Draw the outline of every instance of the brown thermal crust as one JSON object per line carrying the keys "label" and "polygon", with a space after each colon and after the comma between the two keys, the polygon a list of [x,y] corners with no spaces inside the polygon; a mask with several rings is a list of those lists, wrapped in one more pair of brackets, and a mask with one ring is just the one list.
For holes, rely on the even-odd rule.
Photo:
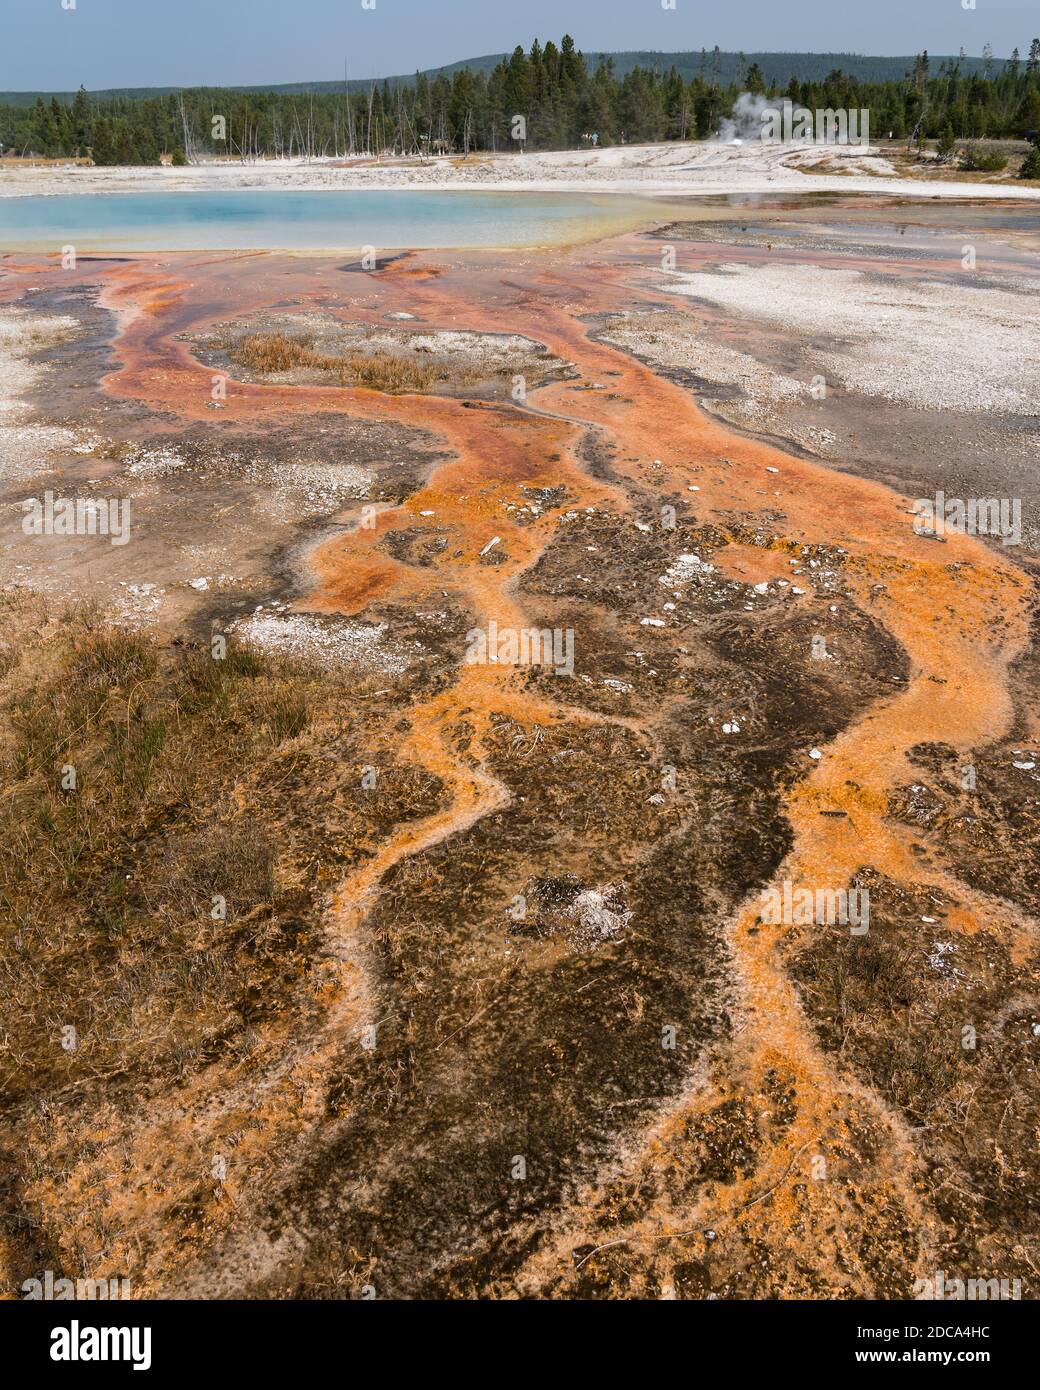
{"label": "brown thermal crust", "polygon": [[[149,1098],[150,1125],[134,1127],[131,1097],[88,1159],[67,1153],[71,1185],[20,1172],[11,1197],[57,1260],[82,1259],[81,1189],[98,1183],[135,1233],[133,1277],[140,1294],[357,1296],[370,1283],[383,1296],[909,1297],[914,1279],[946,1266],[1033,1280],[1036,1146],[1030,1111],[1037,956],[1032,884],[993,865],[1000,846],[1037,842],[1035,813],[1020,813],[1015,785],[985,779],[969,813],[989,825],[987,844],[966,832],[957,768],[1010,739],[1027,716],[1032,583],[1005,555],[955,534],[941,548],[914,533],[897,493],[731,432],[699,411],[687,391],[594,337],[593,318],[654,297],[658,245],[629,236],[584,253],[404,257],[361,279],[330,265],[266,256],[133,260],[86,274],[120,325],[104,391],[190,429],[201,422],[230,434],[314,414],[423,429],[443,452],[423,483],[369,527],[336,534],[315,549],[301,612],[383,618],[444,596],[476,626],[574,628],[576,676],[447,658],[435,676],[355,721],[361,761],[391,757],[436,791],[436,805],[378,833],[325,899],[319,1006],[267,1025],[256,1075],[220,1062]],[[405,310],[426,327],[525,334],[577,373],[530,391],[527,400],[473,401],[328,386],[231,382],[218,424],[209,408],[211,375],[184,338],[291,300],[293,304],[374,324]],[[237,1189],[191,1182],[191,1206],[143,1200],[149,1175],[209,1146],[215,1109],[245,1115],[262,1101],[271,1115],[250,1141],[271,1154]],[[866,945],[842,932],[763,923],[759,891],[779,882],[870,887],[878,912]],[[627,924],[593,947],[566,934],[575,888],[610,891]],[[690,552],[715,567],[678,591],[666,628],[639,623],[662,606],[661,575]],[[925,978],[937,929],[958,947],[957,971]],[[50,269],[11,264],[3,301]],[[750,587],[795,572],[801,598]],[[910,789],[925,782],[938,810],[923,818]],[[509,913],[518,893],[536,910],[518,924]],[[85,1136],[89,1119],[70,1110],[69,1131]],[[978,1028],[978,1048],[961,1047],[963,1026]],[[538,495],[538,513],[506,509]],[[358,1039],[378,1022],[374,1050]],[[446,546],[416,546],[425,530]]]}

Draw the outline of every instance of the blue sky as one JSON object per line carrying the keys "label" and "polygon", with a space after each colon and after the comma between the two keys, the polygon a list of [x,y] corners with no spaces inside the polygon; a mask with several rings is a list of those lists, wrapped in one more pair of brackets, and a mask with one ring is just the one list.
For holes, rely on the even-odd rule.
{"label": "blue sky", "polygon": [[499,0],[367,0],[375,8],[363,9],[361,0],[75,0],[75,9],[63,9],[63,0],[0,0],[0,90],[87,88],[328,80],[341,76],[344,55],[352,76],[367,77],[415,70],[571,33],[582,49],[686,49],[848,51],[906,55],[927,47],[931,52],[979,54],[987,41],[999,57],[1027,44],[1040,30],[1038,0],[977,0],[973,11],[958,0],[797,0],[742,0],[737,4],[720,4],[718,0],[675,0],[675,9],[664,9],[660,0]]}

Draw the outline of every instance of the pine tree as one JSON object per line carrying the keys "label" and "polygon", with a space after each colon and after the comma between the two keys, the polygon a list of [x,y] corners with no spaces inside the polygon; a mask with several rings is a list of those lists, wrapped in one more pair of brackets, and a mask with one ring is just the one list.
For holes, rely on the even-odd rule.
{"label": "pine tree", "polygon": [[102,116],[95,121],[93,132],[92,157],[95,165],[109,165],[116,162],[115,146],[113,142],[110,122],[106,117]]}
{"label": "pine tree", "polygon": [[1019,132],[1028,138],[1040,131],[1040,88],[1033,87],[1029,91],[1016,111],[1015,122]]}
{"label": "pine tree", "polygon": [[76,147],[76,153],[84,153],[91,144],[92,139],[91,130],[92,125],[90,103],[85,88],[81,85],[77,92],[73,102],[71,115],[72,133],[72,139]]}

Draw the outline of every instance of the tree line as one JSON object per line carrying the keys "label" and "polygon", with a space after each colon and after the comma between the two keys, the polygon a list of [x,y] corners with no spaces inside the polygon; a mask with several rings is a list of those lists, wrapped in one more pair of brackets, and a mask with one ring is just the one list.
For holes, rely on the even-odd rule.
{"label": "tree line", "polygon": [[535,42],[528,53],[520,46],[489,73],[464,68],[432,78],[420,73],[410,82],[373,82],[363,91],[296,93],[197,88],[155,97],[92,99],[82,87],[71,101],[37,99],[35,106],[0,105],[0,142],[6,154],[90,158],[97,164],[151,164],[166,156],[179,163],[220,155],[243,159],[397,153],[418,155],[526,148],[546,150],[639,142],[709,138],[744,90],[815,109],[868,109],[873,136],[918,139],[1036,137],[1040,129],[1040,38],[1007,60],[986,59],[982,72],[962,70],[963,57],[933,65],[924,52],[901,80],[864,82],[835,69],[823,81],[790,80],[786,87],[767,82],[757,64],[742,65],[735,81],[721,82],[718,50],[702,52],[699,71],[687,81],[673,65],[668,71],[637,66],[619,77],[609,56],[590,66],[568,35],[559,44]]}

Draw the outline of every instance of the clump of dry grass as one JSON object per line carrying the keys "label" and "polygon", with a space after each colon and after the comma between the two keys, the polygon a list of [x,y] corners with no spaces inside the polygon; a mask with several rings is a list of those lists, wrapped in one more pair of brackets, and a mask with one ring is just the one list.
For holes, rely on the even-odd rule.
{"label": "clump of dry grass", "polygon": [[[264,1070],[320,1032],[324,993],[330,984],[323,922],[328,893],[402,821],[431,814],[444,790],[430,775],[396,763],[383,709],[358,705],[358,686],[232,644],[219,662],[205,646],[180,641],[165,646],[146,635],[110,626],[88,606],[49,616],[24,597],[0,596],[0,628],[7,659],[0,676],[0,1098],[0,1194],[24,1275],[57,1258],[83,1273],[97,1268],[98,1250],[125,1238],[119,1220],[141,1218],[144,1173],[162,1174],[162,1188],[148,1187],[149,1209],[163,1210],[171,1248],[214,1218],[214,1191],[191,1169],[198,1148],[179,1126],[185,1098],[235,1076],[242,1087],[238,1111],[263,1095]],[[270,1168],[261,1136],[271,1122],[258,1099],[254,1161],[258,1182]],[[138,1132],[143,1096],[152,1129],[132,1169],[127,1158]],[[144,1267],[149,1241],[165,1238],[142,1218],[145,1242],[132,1258]],[[361,787],[361,768],[379,764],[378,791]],[[178,1144],[190,1142],[189,1167]],[[74,1169],[84,1186],[64,1181]]]}
{"label": "clump of dry grass", "polygon": [[427,391],[446,374],[442,363],[379,351],[368,354],[355,351],[337,355],[317,352],[306,338],[292,338],[280,332],[245,336],[234,348],[234,356],[251,369],[266,374],[302,369],[313,369],[334,374],[343,386],[361,386],[378,391]]}
{"label": "clump of dry grass", "polygon": [[236,916],[245,917],[262,907],[272,907],[276,896],[275,847],[270,837],[261,831],[234,824],[169,838],[162,858],[141,888],[150,912],[180,921],[193,912],[197,919],[213,918],[214,903],[222,903],[221,912],[227,914],[229,905],[225,896],[233,884],[234,897],[229,909]]}
{"label": "clump of dry grass", "polygon": [[[916,1006],[926,1019],[925,995],[927,972],[920,945],[874,926],[866,937],[852,937],[838,929],[815,935],[799,957],[794,971],[822,1032],[846,1057],[858,1059],[869,1070],[871,1083],[918,1122],[926,1122],[946,1100],[964,1062],[954,1027],[930,1027],[922,1027],[907,1047],[905,1020]],[[893,1023],[904,1020],[898,1042],[893,1044]]]}
{"label": "clump of dry grass", "polygon": [[251,335],[242,339],[236,346],[235,355],[250,368],[265,373],[280,372],[315,364],[316,355],[303,340],[289,337],[281,333]]}
{"label": "clump of dry grass", "polygon": [[[282,917],[299,912],[302,900],[277,876],[274,833],[241,805],[239,790],[252,774],[283,755],[311,721],[311,702],[322,699],[316,678],[234,648],[219,662],[201,648],[162,649],[145,635],[109,627],[82,613],[52,637],[58,657],[43,675],[27,677],[6,701],[7,744],[0,772],[0,914],[12,928],[0,951],[0,1026],[11,1040],[1,1068],[11,1095],[80,1073],[84,1052],[95,1072],[205,1055],[218,1042],[265,968],[241,936],[245,924],[263,917],[266,943],[275,950]],[[82,1053],[63,1051],[55,1040],[70,1023],[82,1037]],[[316,901],[308,905],[309,931],[318,929]]]}
{"label": "clump of dry grass", "polygon": [[[396,823],[431,811],[439,785],[372,746],[385,736],[377,710],[365,731],[350,689],[315,671],[231,645],[223,661],[191,643],[161,646],[147,635],[110,626],[83,607],[18,638],[13,666],[0,685],[0,921],[0,1039],[0,1087],[11,1101],[90,1074],[160,1072],[214,1055],[249,1017],[252,1024],[269,1009],[282,1010],[320,948],[325,888]],[[381,765],[379,794],[361,790],[359,768],[373,762]],[[74,1053],[60,1047],[61,1027],[75,1025],[82,1041]]]}

